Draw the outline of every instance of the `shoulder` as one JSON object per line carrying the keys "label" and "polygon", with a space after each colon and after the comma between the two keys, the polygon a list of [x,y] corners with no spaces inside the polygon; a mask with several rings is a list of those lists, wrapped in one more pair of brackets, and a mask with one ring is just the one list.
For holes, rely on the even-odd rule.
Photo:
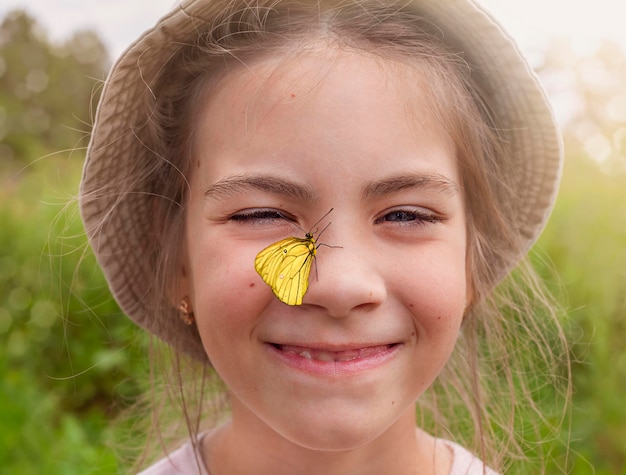
{"label": "shoulder", "polygon": [[179,474],[190,475],[208,475],[201,456],[195,451],[191,441],[187,441],[184,445],[138,474],[139,475],[175,475]]}
{"label": "shoulder", "polygon": [[450,475],[497,475],[499,474],[487,466],[478,458],[468,450],[456,443],[446,440],[441,440],[449,449],[452,453],[453,457],[452,466],[450,471]]}

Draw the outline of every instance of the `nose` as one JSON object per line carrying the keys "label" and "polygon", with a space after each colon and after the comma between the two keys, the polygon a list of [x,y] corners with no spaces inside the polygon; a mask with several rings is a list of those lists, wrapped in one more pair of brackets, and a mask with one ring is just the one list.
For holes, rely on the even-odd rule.
{"label": "nose", "polygon": [[380,271],[380,258],[375,249],[371,249],[368,244],[358,239],[347,240],[347,236],[342,233],[333,232],[323,237],[333,240],[326,242],[341,244],[341,247],[331,247],[321,244],[317,251],[316,261],[312,270],[308,290],[303,299],[303,304],[313,305],[324,308],[328,315],[337,318],[348,316],[356,310],[364,311],[378,306],[386,299],[387,291],[384,278]]}

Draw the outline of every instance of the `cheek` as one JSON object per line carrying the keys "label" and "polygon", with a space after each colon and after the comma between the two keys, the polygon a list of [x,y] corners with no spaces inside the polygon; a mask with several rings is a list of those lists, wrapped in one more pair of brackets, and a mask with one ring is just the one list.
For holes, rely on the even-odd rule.
{"label": "cheek", "polygon": [[258,320],[258,316],[262,311],[268,299],[256,277],[254,270],[250,272],[243,269],[223,268],[216,266],[214,270],[222,272],[206,272],[206,279],[198,279],[195,283],[195,317],[198,330],[206,355],[222,378],[227,382],[233,363],[233,354],[240,355],[245,362],[249,342],[253,337]]}
{"label": "cheek", "polygon": [[457,330],[460,326],[466,306],[467,290],[467,282],[465,270],[464,259],[455,259],[451,254],[451,258],[445,259],[428,260],[415,265],[404,294],[406,304],[415,316],[420,326],[429,328],[434,331]]}
{"label": "cheek", "polygon": [[249,262],[231,262],[224,265],[214,261],[209,264],[198,274],[194,274],[194,291],[196,298],[202,305],[203,309],[210,310],[216,310],[222,308],[237,308],[246,302],[254,299],[255,295],[259,293],[260,285],[262,281]]}
{"label": "cheek", "polygon": [[263,300],[268,298],[267,291],[262,280],[254,268],[254,254],[233,246],[207,242],[196,253],[189,252],[190,283],[192,299],[194,303],[194,311],[201,335],[206,332],[224,331],[231,333],[235,327],[253,313],[253,309],[263,305]]}

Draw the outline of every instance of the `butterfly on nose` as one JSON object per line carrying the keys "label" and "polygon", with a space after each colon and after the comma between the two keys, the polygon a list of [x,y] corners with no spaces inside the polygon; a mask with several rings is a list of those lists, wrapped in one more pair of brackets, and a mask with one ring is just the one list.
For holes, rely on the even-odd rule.
{"label": "butterfly on nose", "polygon": [[[270,245],[258,253],[255,260],[255,269],[261,277],[271,288],[274,294],[279,300],[288,305],[301,305],[303,298],[307,291],[310,271],[318,249],[322,245],[338,249],[342,246],[333,246],[317,242],[312,229],[329,214],[333,211],[332,207],[324,216],[314,224],[310,231],[305,234],[304,238],[294,237],[288,237]],[[331,223],[329,222],[318,235],[317,240]]]}

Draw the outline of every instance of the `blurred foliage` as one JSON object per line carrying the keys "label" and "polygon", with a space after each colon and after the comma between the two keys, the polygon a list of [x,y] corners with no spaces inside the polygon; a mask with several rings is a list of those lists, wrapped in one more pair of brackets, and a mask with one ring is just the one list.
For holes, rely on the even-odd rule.
{"label": "blurred foliage", "polygon": [[[0,281],[0,474],[101,474],[119,472],[117,453],[107,442],[119,437],[110,421],[142,392],[147,381],[146,338],[124,317],[109,295],[106,284],[86,243],[74,200],[94,103],[109,60],[100,40],[91,32],[80,32],[62,44],[51,44],[34,20],[22,12],[12,12],[0,24]],[[542,452],[551,454],[556,462],[549,473],[596,474],[626,474],[626,407],[623,403],[626,386],[626,221],[626,125],[626,60],[623,50],[613,44],[603,44],[592,54],[580,55],[565,42],[547,48],[540,70],[552,97],[565,113],[563,121],[567,156],[562,187],[553,218],[534,251],[538,269],[550,277],[549,267],[555,269],[562,281],[550,281],[568,309],[566,327],[572,342],[574,397],[572,425],[563,429],[562,439],[544,441]],[[547,411],[551,413],[553,402],[545,402]],[[569,442],[569,456],[563,447]]]}
{"label": "blurred foliage", "polygon": [[142,391],[140,384],[146,384],[147,362],[141,337],[112,300],[93,256],[87,248],[76,204],[71,198],[76,192],[90,122],[91,106],[108,67],[108,56],[99,39],[91,32],[79,32],[62,45],[50,44],[35,21],[21,11],[8,14],[0,25],[0,295],[0,474],[58,474],[115,473],[117,464],[115,451],[106,443],[110,435],[110,420]]}
{"label": "blurred foliage", "polygon": [[0,352],[0,424],[5,428],[0,433],[0,473],[59,473],[113,473],[116,461],[114,452],[106,446],[107,423],[122,407],[125,399],[131,400],[141,392],[140,383],[146,384],[147,361],[137,352],[142,343],[133,327],[110,298],[106,285],[91,253],[87,251],[75,203],[68,204],[68,194],[61,195],[62,190],[75,187],[79,177],[80,161],[57,157],[40,163],[0,190],[0,296],[0,337],[3,343]]}
{"label": "blurred foliage", "polygon": [[0,162],[5,169],[13,162],[13,166],[21,166],[52,151],[69,150],[84,145],[90,129],[92,105],[97,101],[99,89],[97,79],[102,79],[108,67],[108,55],[102,42],[93,32],[85,31],[76,33],[61,45],[51,44],[38,24],[24,12],[15,11],[8,14],[0,25]]}
{"label": "blurred foliage", "polygon": [[536,248],[552,262],[561,280],[560,284],[564,289],[572,344],[574,392],[573,426],[570,438],[572,466],[566,473],[626,474],[626,407],[623,402],[626,391],[626,226],[626,82],[626,53],[622,46],[610,41],[601,42],[593,49],[582,54],[574,49],[570,41],[562,40],[548,46],[539,72],[547,86],[550,97],[561,108],[566,156],[562,185],[553,216]]}
{"label": "blurred foliage", "polygon": [[606,40],[597,45],[593,51],[582,54],[574,49],[570,41],[564,39],[550,44],[544,53],[543,64],[539,66],[540,74],[549,91],[550,98],[562,112],[560,118],[566,125],[563,131],[565,142],[568,148],[568,158],[573,154],[582,154],[592,159],[604,172],[619,174],[626,173],[626,56],[622,45]]}
{"label": "blurred foliage", "polygon": [[560,282],[552,282],[556,291],[565,294],[563,299],[568,311],[568,319],[565,323],[571,343],[571,349],[573,360],[574,403],[570,441],[570,469],[565,473],[580,474],[626,474],[626,407],[623,402],[626,390],[626,271],[626,174],[608,174],[602,171],[593,160],[584,155],[569,154],[564,171],[563,183],[553,216],[535,250],[559,274]]}

